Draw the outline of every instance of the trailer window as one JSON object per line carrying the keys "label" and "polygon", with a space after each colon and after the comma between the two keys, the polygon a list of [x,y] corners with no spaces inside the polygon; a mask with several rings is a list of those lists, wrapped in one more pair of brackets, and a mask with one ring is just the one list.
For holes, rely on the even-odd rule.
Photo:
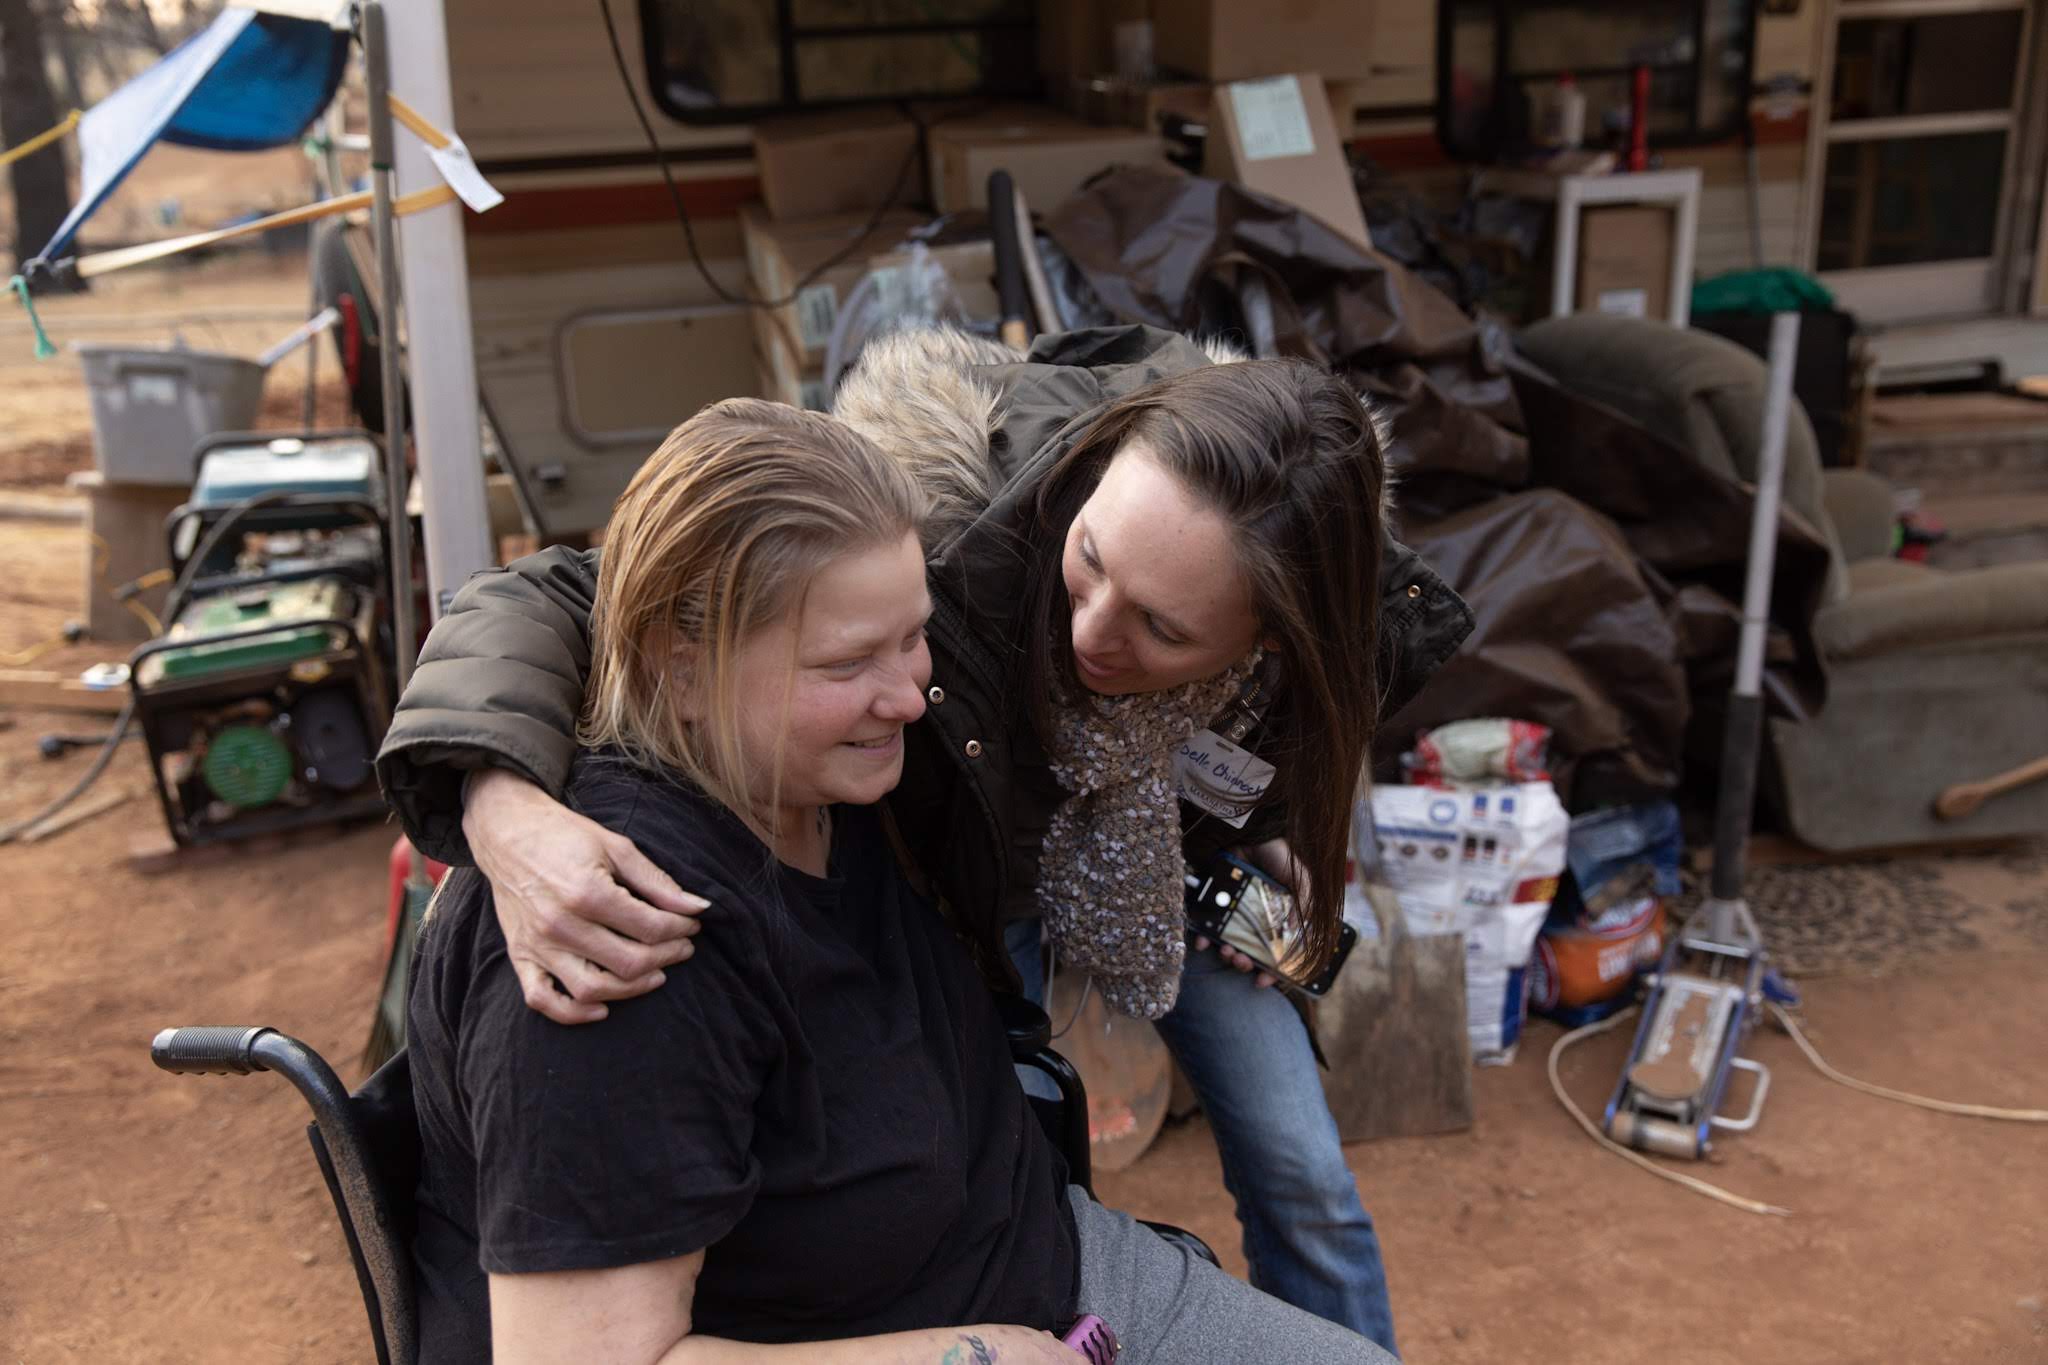
{"label": "trailer window", "polygon": [[687,123],[741,120],[771,112],[897,98],[1026,94],[1036,84],[1033,0],[640,0],[651,90],[666,113]]}

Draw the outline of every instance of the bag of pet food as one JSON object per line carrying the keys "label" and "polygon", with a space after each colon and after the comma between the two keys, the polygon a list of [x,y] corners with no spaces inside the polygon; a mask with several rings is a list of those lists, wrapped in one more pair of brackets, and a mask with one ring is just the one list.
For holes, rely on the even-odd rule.
{"label": "bag of pet food", "polygon": [[1371,795],[1375,846],[1366,875],[1393,890],[1408,928],[1417,935],[1459,932],[1465,937],[1468,1022],[1473,1058],[1488,1065],[1511,1061],[1524,1016],[1524,973],[1564,868],[1569,818],[1547,781],[1444,788],[1381,785]]}
{"label": "bag of pet food", "polygon": [[1678,812],[1670,802],[1651,802],[1590,813],[1573,820],[1568,845],[1569,869],[1537,945],[1530,972],[1529,1009],[1573,1027],[1608,1016],[1626,1005],[1638,975],[1659,960],[1669,935],[1664,900],[1680,890],[1679,865],[1682,843]]}

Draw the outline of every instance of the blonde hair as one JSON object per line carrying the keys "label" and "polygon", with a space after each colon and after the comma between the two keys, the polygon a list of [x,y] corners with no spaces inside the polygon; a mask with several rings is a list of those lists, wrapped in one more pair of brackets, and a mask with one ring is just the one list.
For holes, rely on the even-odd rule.
{"label": "blonde hair", "polygon": [[[926,503],[910,474],[856,431],[826,415],[754,399],[734,398],[712,404],[675,429],[635,475],[616,503],[607,527],[591,631],[592,667],[577,738],[584,746],[612,748],[640,766],[677,772],[759,831],[758,811],[773,807],[780,783],[780,753],[769,762],[768,791],[758,790],[739,739],[736,658],[746,636],[800,608],[816,572],[841,555],[894,543],[919,530]],[[685,719],[683,667],[701,723]]]}

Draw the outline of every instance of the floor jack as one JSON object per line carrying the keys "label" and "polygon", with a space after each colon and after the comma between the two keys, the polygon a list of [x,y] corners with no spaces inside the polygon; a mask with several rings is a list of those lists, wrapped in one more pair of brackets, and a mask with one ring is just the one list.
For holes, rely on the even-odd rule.
{"label": "floor jack", "polygon": [[[1769,376],[1735,681],[1727,718],[1709,897],[1668,947],[1653,976],[1627,1063],[1604,1114],[1603,1129],[1612,1140],[1648,1152],[1690,1159],[1706,1157],[1714,1131],[1748,1132],[1759,1122],[1771,1075],[1763,1064],[1739,1055],[1743,1041],[1771,1000],[1791,1008],[1797,994],[1770,969],[1764,942],[1742,893],[1746,849],[1753,810],[1763,713],[1760,686],[1778,527],[1786,432],[1799,327],[1798,313],[1779,313],[1772,320]],[[1719,1112],[1738,1070],[1754,1078],[1746,1114],[1737,1119]]]}

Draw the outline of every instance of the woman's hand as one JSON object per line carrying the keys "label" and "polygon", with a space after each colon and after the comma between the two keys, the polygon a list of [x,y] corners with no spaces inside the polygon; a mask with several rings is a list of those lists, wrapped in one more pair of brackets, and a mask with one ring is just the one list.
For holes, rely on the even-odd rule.
{"label": "woman's hand", "polygon": [[[1293,856],[1288,841],[1283,838],[1229,850],[1284,885],[1302,902],[1306,901],[1307,874]],[[1261,967],[1252,959],[1226,943],[1216,942],[1220,958],[1240,972],[1256,973],[1255,986],[1261,989],[1277,985],[1278,977]],[[1195,945],[1198,950],[1211,946],[1207,936],[1196,936]]]}
{"label": "woman's hand", "polygon": [[661,969],[688,959],[706,900],[682,890],[628,840],[565,808],[534,784],[507,770],[492,768],[472,777],[466,791],[463,830],[479,868],[491,884],[499,922],[528,1006],[562,1025],[592,1022],[606,1017],[605,1001],[631,998],[655,989],[665,980]]}

